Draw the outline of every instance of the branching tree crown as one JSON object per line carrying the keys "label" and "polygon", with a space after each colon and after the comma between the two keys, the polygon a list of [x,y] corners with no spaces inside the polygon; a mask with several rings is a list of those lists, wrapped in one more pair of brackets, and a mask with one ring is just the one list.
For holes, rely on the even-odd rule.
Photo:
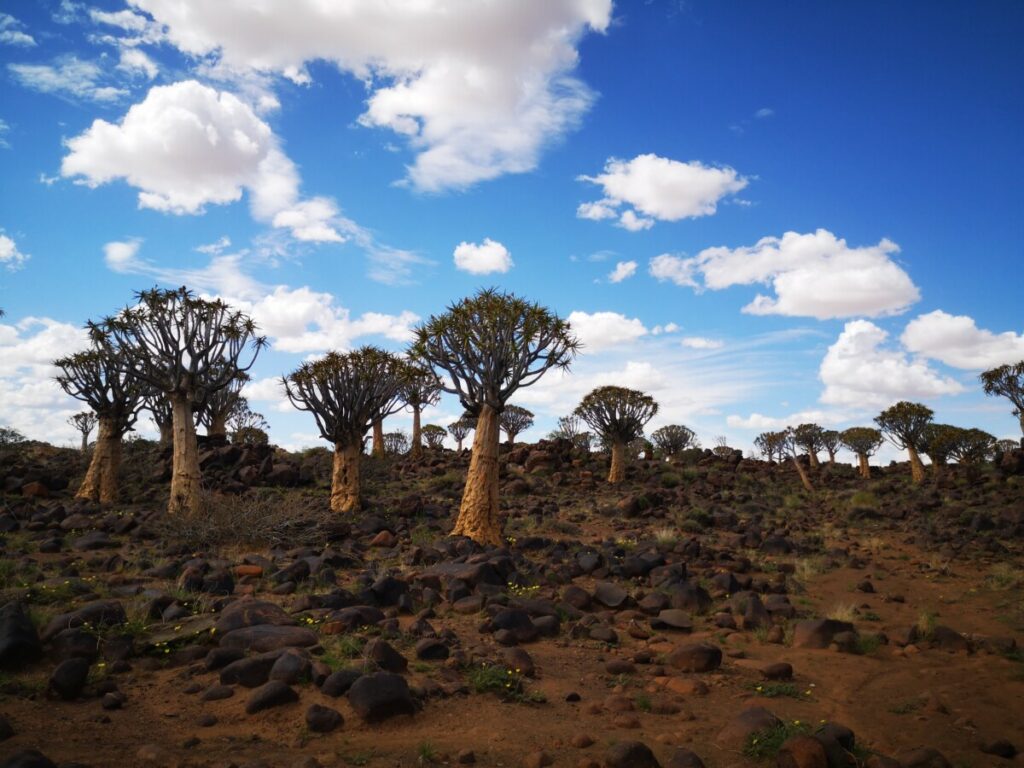
{"label": "branching tree crown", "polygon": [[438,377],[431,369],[414,364],[410,364],[406,370],[404,383],[402,389],[402,399],[407,405],[416,409],[437,405],[440,401],[441,395],[441,383]]}
{"label": "branching tree crown", "polygon": [[695,445],[695,433],[688,427],[681,425],[667,425],[651,432],[651,440],[664,456],[671,457]]}
{"label": "branching tree crown", "polygon": [[983,461],[991,454],[996,443],[994,436],[980,429],[974,428],[960,429],[959,439],[953,446],[949,454],[961,464],[975,464]]}
{"label": "branching tree crown", "polygon": [[1019,420],[1022,433],[1024,435],[1024,360],[1011,365],[1009,364],[994,368],[984,372],[980,376],[985,394],[991,396],[1002,396],[1008,399],[1015,407],[1013,413]]}
{"label": "branching tree crown", "polygon": [[319,360],[305,363],[282,380],[288,398],[297,409],[312,413],[322,437],[338,446],[361,445],[364,436],[378,415],[399,403],[404,382],[404,363],[394,355],[371,345],[348,353],[331,352]]}
{"label": "branching tree crown", "polygon": [[952,425],[944,424],[928,423],[923,430],[922,438],[919,449],[929,457],[934,465],[941,465],[945,464],[963,438],[964,429]]}
{"label": "branching tree crown", "polygon": [[793,438],[797,446],[804,450],[809,454],[816,454],[822,450],[824,446],[823,441],[823,428],[816,424],[806,423],[793,428]]}
{"label": "branching tree crown", "polygon": [[657,414],[658,405],[651,396],[639,391],[617,386],[603,386],[595,389],[585,396],[573,412],[591,427],[604,441],[611,443],[627,444],[643,435],[643,427]]}
{"label": "branching tree crown", "polygon": [[429,448],[436,450],[442,448],[444,439],[448,433],[444,428],[438,425],[428,424],[422,428],[422,435]]}
{"label": "branching tree crown", "polygon": [[762,454],[765,457],[769,460],[775,459],[781,463],[785,459],[786,451],[787,433],[784,431],[768,431],[760,434],[754,439],[754,444]]}
{"label": "branching tree crown", "polygon": [[403,455],[409,451],[410,443],[409,436],[404,432],[399,430],[393,432],[385,433],[383,437],[386,455],[393,456],[398,456]]}
{"label": "branching tree crown", "polygon": [[843,445],[855,454],[870,457],[880,448],[884,440],[882,433],[876,429],[868,427],[852,427],[840,433],[840,439]]}
{"label": "branching tree crown", "polygon": [[417,330],[412,356],[446,373],[451,383],[442,389],[457,396],[465,409],[475,416],[485,404],[499,413],[518,389],[532,385],[552,368],[567,369],[581,344],[572,334],[569,324],[545,308],[510,294],[488,289],[453,304],[443,315],[433,316]]}
{"label": "branching tree crown", "polygon": [[125,370],[123,357],[118,350],[105,347],[98,347],[55,360],[54,365],[62,370],[54,379],[67,394],[87,404],[100,419],[109,420],[109,426],[120,437],[134,425],[144,397],[144,387],[138,379]]}
{"label": "branching tree crown", "polygon": [[212,428],[225,427],[228,420],[238,405],[241,398],[241,392],[243,387],[250,379],[247,373],[241,372],[222,389],[210,393],[199,406],[197,413],[197,421],[208,430]]}
{"label": "branching tree crown", "polygon": [[448,425],[448,433],[460,444],[465,438],[475,427],[475,422],[470,419],[463,417]]}
{"label": "branching tree crown", "polygon": [[901,401],[881,412],[875,419],[884,434],[897,448],[919,450],[924,437],[926,427],[932,420],[934,412],[923,404]]}
{"label": "branching tree crown", "polygon": [[88,411],[78,413],[68,418],[67,423],[81,433],[82,437],[82,450],[85,451],[87,447],[89,435],[95,427],[98,420],[97,416],[94,412]]}
{"label": "branching tree crown", "polygon": [[514,442],[516,436],[532,426],[534,422],[534,414],[528,410],[516,405],[507,405],[501,413],[499,419],[500,428],[505,431],[509,438],[509,442]]}

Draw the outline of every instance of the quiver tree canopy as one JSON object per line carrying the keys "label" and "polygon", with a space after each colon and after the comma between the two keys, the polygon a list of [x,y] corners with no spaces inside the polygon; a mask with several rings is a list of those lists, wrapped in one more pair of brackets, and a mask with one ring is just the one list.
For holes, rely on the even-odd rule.
{"label": "quiver tree canopy", "polygon": [[868,427],[852,427],[840,433],[840,440],[843,445],[858,456],[859,471],[862,477],[870,479],[870,472],[869,457],[879,449],[884,440],[882,433],[876,429]]}
{"label": "quiver tree canopy", "polygon": [[534,422],[534,414],[528,410],[516,405],[509,405],[504,408],[499,417],[500,428],[505,431],[510,444],[515,442],[515,439],[519,434],[532,426]]}
{"label": "quiver tree canopy", "polygon": [[429,368],[410,363],[407,367],[405,381],[402,390],[402,401],[413,411],[413,424],[411,446],[411,452],[414,457],[418,457],[422,450],[421,412],[425,407],[437,405],[440,401],[441,395],[441,384],[436,374]]}
{"label": "quiver tree canopy", "polygon": [[231,440],[235,444],[256,443],[264,444],[268,442],[266,431],[269,426],[262,414],[252,411],[245,396],[239,396],[232,410],[227,423]]}
{"label": "quiver tree canopy", "polygon": [[686,449],[694,447],[696,435],[691,429],[683,425],[672,424],[661,427],[651,433],[651,441],[665,457],[672,457]]}
{"label": "quiver tree canopy", "polygon": [[762,454],[765,457],[770,461],[775,460],[781,464],[786,458],[786,445],[788,437],[786,431],[768,431],[760,434],[754,439],[754,444]]}
{"label": "quiver tree canopy", "polygon": [[808,455],[811,467],[817,467],[819,463],[817,455],[824,447],[823,437],[824,429],[817,424],[806,423],[798,426],[792,429],[792,438],[797,446],[805,451]]}
{"label": "quiver tree canopy", "polygon": [[115,502],[117,495],[122,436],[134,426],[143,400],[143,385],[123,368],[123,362],[115,349],[98,347],[53,361],[61,371],[55,378],[63,390],[73,397],[86,403],[96,415],[99,425],[97,443],[88,471],[75,497],[105,503]]}
{"label": "quiver tree canopy", "polygon": [[950,456],[962,464],[975,464],[983,461],[992,454],[996,441],[994,436],[978,428],[959,428],[959,438],[954,444],[950,452]]}
{"label": "quiver tree canopy", "polygon": [[173,415],[170,401],[164,393],[149,389],[143,401],[143,408],[151,413],[152,419],[158,430],[160,436],[159,441],[162,448],[170,447],[173,441]]}
{"label": "quiver tree canopy", "polygon": [[517,390],[534,384],[550,369],[567,369],[580,346],[568,323],[547,309],[511,294],[489,289],[451,305],[445,313],[432,317],[417,330],[411,356],[447,376],[441,389],[458,397],[463,407],[477,419],[472,458],[457,522],[453,532],[487,544],[501,544],[501,527],[498,515],[498,446],[500,437],[498,417]]}
{"label": "quiver tree canopy", "polygon": [[312,414],[322,437],[335,446],[331,501],[332,511],[351,512],[361,506],[359,464],[363,439],[378,415],[400,402],[405,370],[404,363],[394,355],[371,345],[348,353],[330,352],[321,359],[305,363],[282,380],[287,397],[296,408]]}
{"label": "quiver tree canopy", "polygon": [[206,429],[207,435],[214,437],[227,437],[227,422],[239,403],[243,386],[250,380],[248,374],[241,372],[227,385],[216,391],[209,393],[203,402],[199,404],[197,412],[197,422]]}
{"label": "quiver tree canopy", "polygon": [[919,450],[928,456],[937,472],[941,465],[945,465],[962,438],[963,429],[952,425],[930,423],[925,426]]}
{"label": "quiver tree canopy", "polygon": [[[1024,435],[1024,360],[1013,364],[1003,365],[983,372],[980,376],[984,391],[988,396],[1002,396],[1008,399],[1014,406],[1013,414],[1018,418],[1022,435]],[[1024,436],[1020,443],[1024,448]]]}
{"label": "quiver tree canopy", "polygon": [[201,508],[201,479],[193,410],[214,393],[228,386],[243,372],[249,370],[266,343],[251,319],[222,301],[200,299],[185,287],[173,290],[153,289],[136,294],[137,304],[101,321],[87,323],[90,335],[96,344],[117,356],[119,364],[126,375],[165,395],[170,401],[173,419],[173,449],[170,511],[198,514]]}
{"label": "quiver tree canopy", "polygon": [[896,447],[907,451],[909,455],[913,481],[917,483],[923,482],[925,476],[924,468],[919,455],[925,436],[926,428],[933,418],[933,411],[925,405],[906,401],[900,401],[877,416],[875,420],[884,434]]}
{"label": "quiver tree canopy", "polygon": [[465,438],[475,427],[475,420],[464,416],[456,421],[448,425],[448,433],[457,441],[457,450],[461,451],[463,442]]}
{"label": "quiver tree canopy", "polygon": [[430,424],[422,426],[422,436],[428,447],[435,450],[443,448],[443,442],[448,433],[444,428],[438,425]]}
{"label": "quiver tree canopy", "polygon": [[604,386],[595,389],[585,396],[573,412],[591,427],[603,442],[611,447],[611,467],[608,479],[610,483],[620,483],[625,477],[624,463],[626,446],[643,435],[643,427],[657,414],[658,405],[651,396],[639,391],[615,386]]}
{"label": "quiver tree canopy", "polygon": [[76,414],[68,418],[67,423],[82,434],[81,448],[82,452],[86,453],[88,449],[89,436],[97,424],[98,419],[95,413],[89,411]]}
{"label": "quiver tree canopy", "polygon": [[837,453],[841,445],[840,434],[837,430],[823,430],[821,434],[821,447],[828,453],[830,463],[834,464]]}

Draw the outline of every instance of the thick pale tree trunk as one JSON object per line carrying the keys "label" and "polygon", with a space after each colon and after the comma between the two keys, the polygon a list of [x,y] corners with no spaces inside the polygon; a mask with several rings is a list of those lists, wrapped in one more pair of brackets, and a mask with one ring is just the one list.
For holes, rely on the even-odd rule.
{"label": "thick pale tree trunk", "polygon": [[118,471],[121,455],[121,437],[113,420],[106,418],[100,418],[96,445],[86,474],[75,498],[103,503],[111,503],[116,501],[118,486]]}
{"label": "thick pale tree trunk", "polygon": [[184,395],[176,395],[171,398],[173,422],[172,476],[171,480],[169,512],[178,514],[193,515],[200,513],[201,501],[201,473],[199,463],[197,438],[191,404]]}
{"label": "thick pale tree trunk", "polygon": [[[1024,408],[1020,409],[1019,421],[1022,434],[1024,436]],[[1024,437],[1022,437],[1020,441],[1020,445],[1023,450],[1024,448]]]}
{"label": "thick pale tree trunk", "polygon": [[809,462],[810,466],[813,470],[819,468],[820,464],[819,460],[816,452],[808,450]]}
{"label": "thick pale tree trunk", "polygon": [[463,439],[458,439],[457,442],[457,450],[460,454],[461,453],[463,449]]}
{"label": "thick pale tree trunk", "polygon": [[611,448],[611,461],[608,479],[609,484],[617,484],[625,481],[625,463],[626,445],[620,442],[613,442]]}
{"label": "thick pale tree trunk", "polygon": [[836,451],[829,451],[829,463],[833,465],[836,463]]}
{"label": "thick pale tree trunk", "polygon": [[381,419],[373,420],[372,433],[372,455],[376,458],[385,458],[385,449],[383,435],[383,423]]}
{"label": "thick pale tree trunk", "polygon": [[912,446],[907,446],[911,468],[912,479],[915,484],[921,484],[925,479],[925,469],[917,450]]}
{"label": "thick pale tree trunk", "polygon": [[859,472],[862,478],[866,479],[870,479],[870,467],[867,454],[860,453],[862,454],[858,454]]}
{"label": "thick pale tree trunk", "polygon": [[81,452],[85,455],[88,451],[88,440],[90,432],[83,432],[82,435],[81,448]]}
{"label": "thick pale tree trunk", "polygon": [[212,418],[207,433],[208,437],[215,438],[225,439],[227,433],[226,416],[217,416]]}
{"label": "thick pale tree trunk", "polygon": [[413,420],[410,456],[415,459],[421,458],[423,453],[422,442],[421,417],[420,407],[414,405],[413,410]]}
{"label": "thick pale tree trunk", "polygon": [[807,472],[796,456],[792,456],[792,461],[799,475],[803,486],[807,492],[813,492],[814,489]]}
{"label": "thick pale tree trunk", "polygon": [[173,428],[173,422],[164,423],[158,424],[159,434],[159,445],[163,448],[171,446],[173,442],[173,437],[174,433]]}
{"label": "thick pale tree trunk", "polygon": [[473,442],[472,453],[463,497],[453,535],[464,535],[479,543],[500,546],[502,542],[499,512],[499,470],[498,459],[500,435],[498,413],[489,406],[484,404],[479,414]]}
{"label": "thick pale tree trunk", "polygon": [[340,443],[335,446],[333,462],[331,497],[331,511],[346,513],[356,511],[361,507],[360,468],[361,449],[359,444],[344,446]]}

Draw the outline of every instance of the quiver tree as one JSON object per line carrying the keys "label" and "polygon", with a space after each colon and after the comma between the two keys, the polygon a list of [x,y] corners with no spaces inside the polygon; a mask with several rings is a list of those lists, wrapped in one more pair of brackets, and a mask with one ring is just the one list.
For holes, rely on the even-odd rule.
{"label": "quiver tree", "polygon": [[122,450],[122,437],[135,423],[143,398],[142,383],[124,371],[122,359],[116,351],[100,347],[58,359],[53,364],[62,370],[55,378],[63,390],[73,397],[86,403],[96,415],[98,423],[98,435],[90,464],[75,498],[104,503],[116,502],[118,487],[118,475]]}
{"label": "quiver tree", "polygon": [[331,509],[336,512],[353,512],[361,505],[360,460],[364,438],[377,416],[399,402],[403,377],[403,363],[395,356],[376,347],[367,346],[348,353],[330,352],[322,359],[304,364],[283,379],[286,394],[295,408],[312,413],[322,437],[335,446],[332,477]]}
{"label": "quiver tree", "polygon": [[882,434],[879,430],[868,427],[853,427],[840,432],[840,439],[843,445],[857,456],[859,472],[863,478],[870,479],[870,472],[869,457],[879,449],[884,439]]}
{"label": "quiver tree", "polygon": [[819,465],[818,454],[823,448],[823,428],[815,424],[802,424],[792,429],[792,438],[796,446],[802,449],[808,454],[810,466],[816,469]]}
{"label": "quiver tree", "polygon": [[841,446],[840,433],[835,430],[823,430],[821,434],[821,444],[823,449],[828,453],[829,459],[829,463],[834,465],[836,462],[836,454]]}
{"label": "quiver tree", "polygon": [[507,405],[501,413],[499,417],[499,422],[501,430],[505,431],[508,438],[509,445],[513,445],[518,434],[530,428],[534,422],[534,414],[528,410],[516,405]]}
{"label": "quiver tree", "polygon": [[994,436],[980,429],[972,428],[968,429],[960,429],[959,438],[953,446],[949,456],[956,459],[958,463],[967,465],[979,463],[983,461],[992,454],[996,441]]}
{"label": "quiver tree", "polygon": [[926,427],[932,421],[933,411],[923,404],[901,401],[876,416],[875,421],[885,435],[897,448],[908,451],[910,461],[913,483],[922,483],[925,478],[925,470],[920,458],[921,447],[924,440]]}
{"label": "quiver tree", "polygon": [[257,334],[255,325],[250,318],[221,301],[200,299],[185,287],[172,290],[154,289],[137,293],[137,305],[122,310],[118,315],[88,325],[92,339],[106,349],[116,351],[124,373],[169,399],[172,411],[173,433],[172,469],[169,511],[194,515],[200,512],[202,500],[198,448],[193,411],[251,367],[267,340]]}
{"label": "quiver tree", "polygon": [[228,434],[232,442],[236,444],[266,444],[269,440],[266,430],[270,427],[262,414],[251,410],[247,400],[244,396],[240,396],[237,401],[228,419]]}
{"label": "quiver tree", "polygon": [[654,430],[651,434],[651,440],[665,458],[671,458],[682,451],[694,446],[696,436],[692,429],[682,425],[667,425]]}
{"label": "quiver tree", "polygon": [[786,431],[769,431],[759,434],[754,440],[754,444],[762,454],[766,458],[770,461],[774,460],[781,464],[784,462],[786,455],[786,445],[788,437]]}
{"label": "quiver tree", "polygon": [[150,412],[153,421],[159,431],[159,445],[163,448],[171,447],[173,440],[173,416],[170,402],[164,394],[159,392],[150,392],[145,396],[143,408]]}
{"label": "quiver tree", "polygon": [[443,390],[457,396],[465,409],[477,418],[471,460],[458,518],[453,533],[466,536],[480,543],[501,544],[498,486],[499,416],[514,393],[537,382],[550,368],[567,369],[580,346],[567,323],[545,308],[515,296],[489,289],[455,303],[442,315],[432,317],[418,329],[413,351],[414,357],[445,373],[450,382],[443,385]]}
{"label": "quiver tree", "polygon": [[577,449],[588,454],[591,452],[594,439],[593,433],[589,431],[583,431],[575,435],[573,442]]}
{"label": "quiver tree", "polygon": [[413,418],[411,444],[411,456],[418,459],[422,454],[422,445],[421,412],[425,407],[434,406],[440,402],[441,394],[441,386],[437,375],[430,369],[411,364],[406,370],[406,379],[402,392],[402,398],[406,406],[412,410]]}
{"label": "quiver tree", "polygon": [[658,411],[658,405],[653,398],[639,391],[615,386],[604,386],[595,389],[585,396],[574,412],[596,432],[601,440],[610,447],[611,459],[608,482],[614,484],[621,483],[625,478],[625,457],[627,445],[643,436],[643,428]]}
{"label": "quiver tree", "polygon": [[788,456],[792,462],[797,471],[804,489],[812,494],[814,490],[809,474],[800,461],[799,455],[804,446],[797,440],[796,433],[796,429],[789,427],[782,433],[782,441],[783,455]]}
{"label": "quiver tree", "polygon": [[552,439],[565,439],[571,441],[575,441],[581,430],[581,421],[578,416],[572,414],[561,417],[557,420],[556,429],[549,434]]}
{"label": "quiver tree", "polygon": [[[1000,366],[984,372],[980,376],[985,394],[991,396],[1002,396],[1008,399],[1014,406],[1013,415],[1018,418],[1022,435],[1024,435],[1024,360],[1013,364]],[[1024,449],[1024,438],[1022,436],[1020,446]]]}
{"label": "quiver tree", "polygon": [[933,466],[933,476],[938,477],[962,438],[963,429],[952,425],[929,423],[925,427],[919,448],[921,452],[928,456]]}
{"label": "quiver tree", "polygon": [[216,391],[209,393],[197,410],[197,422],[205,428],[207,436],[213,439],[226,440],[228,429],[227,423],[234,410],[238,407],[243,386],[249,381],[249,376],[241,371],[228,385]]}
{"label": "quiver tree", "polygon": [[456,440],[457,446],[457,451],[461,452],[463,448],[463,441],[475,427],[475,421],[467,416],[463,416],[458,420],[448,425],[448,433]]}
{"label": "quiver tree", "polygon": [[1017,450],[1020,446],[1018,441],[1006,438],[997,440],[993,445],[992,450],[992,457],[998,459],[999,455],[1010,451]]}
{"label": "quiver tree", "polygon": [[448,433],[444,428],[438,425],[429,424],[422,427],[422,436],[424,441],[431,450],[440,450],[443,446],[443,442]]}
{"label": "quiver tree", "polygon": [[92,412],[82,412],[69,417],[67,423],[81,433],[81,452],[84,454],[88,452],[89,436],[97,424],[98,420],[96,414]]}
{"label": "quiver tree", "polygon": [[392,432],[385,433],[383,437],[385,448],[386,456],[398,456],[406,454],[410,449],[410,443],[409,436],[404,432],[400,430]]}

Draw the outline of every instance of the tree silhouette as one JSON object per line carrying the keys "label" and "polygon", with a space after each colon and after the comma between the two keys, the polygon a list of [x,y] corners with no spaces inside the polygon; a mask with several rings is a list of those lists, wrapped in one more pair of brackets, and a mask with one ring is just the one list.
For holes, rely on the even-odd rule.
{"label": "tree silhouette", "polygon": [[621,483],[625,478],[625,455],[627,445],[643,435],[643,428],[658,411],[658,405],[653,398],[639,391],[615,386],[604,386],[595,389],[585,396],[574,412],[595,431],[606,445],[610,446],[611,460],[608,482],[614,484]]}
{"label": "tree silhouette", "polygon": [[930,423],[924,427],[919,450],[930,458],[933,468],[933,473],[937,478],[941,473],[943,468],[961,440],[964,430],[953,425]]}
{"label": "tree silhouette", "polygon": [[837,430],[823,430],[821,434],[821,442],[822,448],[829,454],[829,464],[836,464],[836,455],[841,445],[840,434]]}
{"label": "tree silhouette", "polygon": [[802,449],[808,454],[810,465],[813,469],[819,467],[819,462],[817,454],[823,449],[823,428],[815,424],[808,423],[802,424],[792,429],[792,438],[796,446]]}
{"label": "tree silhouette", "polygon": [[440,402],[441,392],[441,384],[436,374],[428,368],[410,364],[406,373],[406,381],[403,387],[402,396],[406,406],[412,409],[413,415],[413,420],[411,444],[411,456],[418,459],[422,454],[421,415],[423,408],[436,405]]}
{"label": "tree silhouette", "polygon": [[[983,372],[980,376],[985,394],[991,396],[1001,396],[1007,398],[1014,406],[1013,415],[1018,418],[1022,434],[1024,435],[1024,360],[1013,364],[1003,365]],[[1024,436],[1019,445],[1024,449]]]}
{"label": "tree silhouette", "polygon": [[133,427],[142,404],[144,388],[141,382],[125,371],[122,358],[118,351],[103,346],[55,360],[54,365],[62,370],[54,379],[67,394],[87,404],[96,415],[98,423],[98,436],[88,470],[75,498],[104,503],[114,503],[117,498],[123,435]]}
{"label": "tree silhouette", "polygon": [[788,437],[786,431],[767,431],[758,435],[754,440],[754,444],[762,454],[766,458],[770,461],[775,460],[780,464],[784,462],[786,457],[786,444]]}
{"label": "tree silhouette", "polygon": [[682,425],[667,425],[651,432],[651,441],[660,451],[664,457],[670,458],[687,449],[695,446],[696,436],[692,429]]}
{"label": "tree silhouette", "polygon": [[202,505],[201,476],[193,411],[214,393],[230,385],[240,374],[250,368],[266,344],[266,338],[257,335],[255,324],[250,318],[219,300],[210,301],[198,298],[186,287],[172,290],[153,289],[136,293],[137,303],[114,316],[87,325],[94,343],[115,355],[125,374],[167,397],[172,409],[173,431],[172,474],[169,509],[172,513],[199,514]]}
{"label": "tree silhouette", "polygon": [[95,413],[91,412],[81,412],[68,418],[67,423],[81,433],[81,452],[85,455],[88,451],[89,435],[98,423],[98,419]]}
{"label": "tree silhouette", "polygon": [[813,493],[814,489],[808,473],[799,460],[799,453],[804,447],[798,440],[796,436],[796,428],[788,427],[782,434],[782,444],[783,454],[789,457],[797,471],[803,486],[807,492]]}
{"label": "tree silhouette", "polygon": [[361,506],[360,461],[364,437],[378,415],[400,402],[401,388],[404,382],[404,364],[395,356],[376,347],[367,346],[348,353],[330,352],[319,360],[305,363],[283,379],[286,395],[296,408],[312,414],[322,437],[335,446],[332,478],[331,509],[336,512],[352,512]]}
{"label": "tree silhouette", "polygon": [[984,461],[993,451],[996,441],[994,436],[980,429],[974,428],[960,429],[959,437],[949,454],[961,464],[975,464]]}
{"label": "tree silhouette", "polygon": [[882,444],[884,440],[882,433],[876,429],[868,427],[853,427],[840,432],[840,439],[843,444],[858,457],[859,474],[866,479],[870,479],[870,472],[869,457],[875,453]]}
{"label": "tree silhouette", "polygon": [[443,442],[448,433],[444,428],[438,425],[429,424],[422,427],[422,436],[428,447],[432,450],[440,450],[443,446]]}
{"label": "tree silhouette", "polygon": [[505,431],[510,445],[514,444],[516,436],[532,426],[534,422],[534,414],[528,410],[516,405],[507,405],[501,413],[499,417],[500,428]]}
{"label": "tree silhouette", "polygon": [[475,420],[464,416],[456,421],[448,425],[448,433],[457,441],[457,449],[460,453],[463,448],[463,442],[465,438],[475,427]]}
{"label": "tree silhouette", "polygon": [[923,404],[901,401],[876,416],[875,421],[885,435],[896,447],[907,451],[909,456],[913,482],[919,485],[925,478],[925,471],[919,455],[925,435],[925,429],[932,419],[933,411]]}
{"label": "tree silhouette", "polygon": [[236,444],[265,444],[269,441],[266,432],[269,426],[262,414],[252,411],[245,396],[240,396],[228,418],[227,424],[231,441]]}
{"label": "tree silhouette", "polygon": [[143,408],[151,413],[152,420],[157,427],[159,434],[159,443],[162,448],[167,448],[173,444],[173,415],[170,402],[162,392],[148,391],[143,402]]}
{"label": "tree silhouette", "polygon": [[406,454],[410,449],[410,443],[409,436],[403,431],[399,430],[393,432],[385,433],[384,438],[385,450],[387,456],[400,456]]}
{"label": "tree silhouette", "polygon": [[447,374],[450,384],[445,384],[444,391],[456,395],[464,408],[477,419],[472,456],[458,518],[453,533],[467,536],[480,543],[499,545],[501,541],[501,526],[499,518],[498,472],[499,416],[512,396],[521,388],[533,385],[550,369],[567,369],[579,348],[579,343],[567,323],[545,308],[513,295],[489,289],[451,305],[445,313],[432,317],[416,331],[413,357]]}
{"label": "tree silhouette", "polygon": [[205,428],[208,437],[223,440],[227,438],[227,423],[232,413],[237,406],[240,399],[243,386],[249,381],[249,376],[242,371],[226,386],[216,391],[210,393],[200,405],[197,411],[197,422]]}

